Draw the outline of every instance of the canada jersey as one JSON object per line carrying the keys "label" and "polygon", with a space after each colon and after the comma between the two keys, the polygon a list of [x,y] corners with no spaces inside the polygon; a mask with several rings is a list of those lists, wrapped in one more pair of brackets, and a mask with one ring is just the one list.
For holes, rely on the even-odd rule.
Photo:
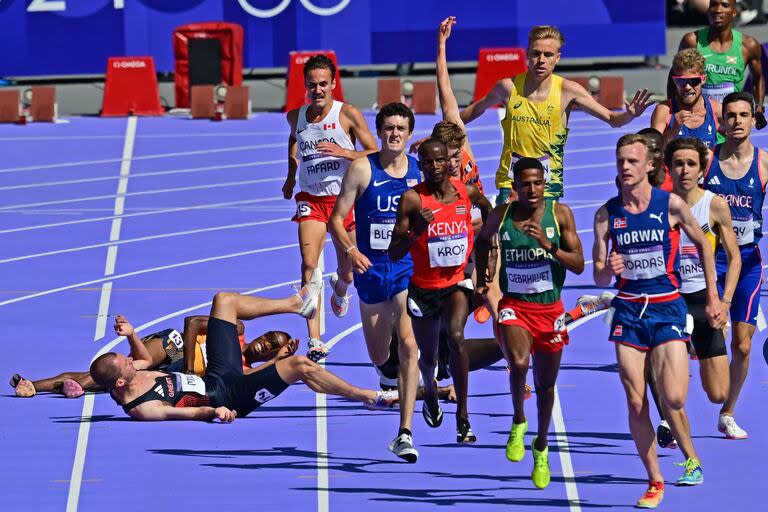
{"label": "canada jersey", "polygon": [[424,182],[413,188],[420,195],[421,209],[428,208],[432,210],[434,218],[427,228],[413,243],[410,250],[414,263],[414,271],[411,281],[415,286],[425,289],[443,289],[455,284],[465,278],[463,272],[472,249],[474,233],[471,222],[471,204],[466,187],[460,180],[451,179],[451,183],[458,193],[458,200],[449,204],[442,203],[434,198]]}
{"label": "canada jersey", "polygon": [[613,244],[612,250],[618,251],[623,260],[624,269],[619,278],[617,286],[619,290],[629,294],[657,294],[670,293],[678,290],[680,281],[678,270],[679,254],[679,230],[670,230],[669,217],[669,193],[656,188],[652,188],[650,201],[645,211],[637,214],[629,213],[622,204],[620,196],[614,197],[606,203],[608,214],[608,231]]}
{"label": "canada jersey", "polygon": [[740,179],[731,179],[724,174],[719,162],[719,157],[721,146],[717,146],[714,150],[711,164],[704,177],[703,187],[722,197],[728,205],[731,213],[735,235],[739,246],[752,245],[756,244],[762,238],[762,209],[765,193],[765,183],[761,182],[760,163],[760,153],[758,148],[754,147],[752,163],[746,173]]}
{"label": "canada jersey", "polygon": [[[680,231],[680,262],[679,271],[681,279],[680,292],[685,293],[693,293],[707,288],[700,256],[696,247],[685,232]],[[707,244],[706,249],[714,253],[718,240],[710,225],[710,212],[712,200],[716,195],[706,189],[703,196],[691,208],[691,212],[704,233]]]}
{"label": "canada jersey", "polygon": [[[389,262],[388,250],[395,222],[397,210],[400,198],[404,192],[421,182],[421,176],[417,160],[407,154],[408,165],[406,174],[401,178],[396,178],[387,173],[381,166],[378,153],[368,155],[371,171],[371,176],[369,184],[363,193],[357,200],[354,207],[356,226],[356,242],[359,251],[367,257],[373,264]],[[410,255],[406,255],[407,261],[411,262]]]}
{"label": "canada jersey", "polygon": [[334,143],[345,149],[354,150],[354,145],[340,122],[340,114],[343,103],[335,100],[328,114],[321,121],[314,123],[307,122],[306,115],[309,105],[302,106],[299,111],[295,134],[297,142],[297,157],[299,161],[298,176],[301,191],[316,196],[337,196],[340,192],[340,187],[343,176],[350,162],[343,158],[323,154],[317,150],[317,144],[324,142]]}

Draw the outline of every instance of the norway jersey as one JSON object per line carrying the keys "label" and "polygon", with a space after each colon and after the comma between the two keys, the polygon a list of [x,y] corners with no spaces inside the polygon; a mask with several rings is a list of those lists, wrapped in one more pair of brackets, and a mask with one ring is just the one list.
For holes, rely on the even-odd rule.
{"label": "norway jersey", "polygon": [[721,146],[717,146],[712,157],[712,162],[704,178],[703,188],[709,190],[723,198],[729,206],[733,222],[733,227],[738,245],[742,246],[755,244],[762,238],[762,209],[765,193],[765,183],[762,183],[760,173],[760,156],[759,149],[755,146],[752,163],[744,176],[738,179],[728,178],[723,172],[719,163],[719,155]]}
{"label": "norway jersey", "polygon": [[[397,209],[401,195],[406,191],[421,182],[421,176],[418,165],[418,161],[413,157],[406,155],[408,159],[408,168],[405,176],[401,178],[395,178],[384,171],[381,166],[378,152],[367,156],[371,167],[371,178],[368,186],[355,203],[356,236],[358,249],[374,264],[379,263],[386,263],[390,261],[387,252],[395,223]],[[411,261],[410,255],[406,255],[407,261]]]}
{"label": "norway jersey", "polygon": [[[706,112],[704,122],[699,126],[695,128],[690,128],[684,125],[679,130],[675,138],[686,137],[691,137],[699,139],[706,144],[709,149],[713,149],[718,144],[718,123],[712,107],[712,100],[705,97],[704,101]],[[670,118],[667,128],[668,130],[674,122],[674,116],[679,110],[674,99],[669,101],[670,110]]]}
{"label": "norway jersey", "polygon": [[431,208],[435,219],[429,223],[427,230],[414,241],[410,249],[414,264],[414,273],[410,281],[419,288],[430,289],[443,289],[455,284],[464,279],[464,271],[469,256],[472,250],[474,233],[471,222],[471,204],[466,187],[460,180],[450,180],[458,194],[458,199],[450,204],[444,204],[434,198],[424,182],[413,189],[419,194],[421,201],[421,208]]}
{"label": "norway jersey", "polygon": [[673,292],[679,288],[680,279],[678,274],[679,242],[679,230],[671,231],[669,221],[669,193],[653,187],[649,204],[644,212],[637,214],[630,213],[623,207],[620,197],[614,197],[605,204],[609,215],[609,232],[613,245],[612,250],[616,250],[622,257],[625,267],[618,281],[618,290],[631,294],[657,294]]}
{"label": "norway jersey", "polygon": [[349,165],[349,160],[324,154],[317,150],[317,144],[321,142],[329,142],[334,143],[345,149],[355,150],[355,146],[343,128],[340,121],[339,116],[343,103],[339,101],[334,101],[330,111],[325,118],[316,123],[307,123],[306,116],[308,105],[300,107],[295,135],[298,147],[297,157],[299,161],[298,178],[301,191],[317,196],[337,196],[340,192],[340,185],[344,174]]}

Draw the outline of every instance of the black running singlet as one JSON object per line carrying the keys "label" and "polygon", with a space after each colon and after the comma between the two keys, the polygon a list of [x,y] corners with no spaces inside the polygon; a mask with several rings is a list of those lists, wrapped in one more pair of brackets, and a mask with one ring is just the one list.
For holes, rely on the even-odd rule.
{"label": "black running singlet", "polygon": [[125,413],[143,403],[156,400],[165,402],[174,407],[190,407],[211,406],[210,398],[206,394],[206,385],[202,378],[195,375],[190,375],[175,372],[163,374],[155,379],[155,385],[142,395],[122,406]]}

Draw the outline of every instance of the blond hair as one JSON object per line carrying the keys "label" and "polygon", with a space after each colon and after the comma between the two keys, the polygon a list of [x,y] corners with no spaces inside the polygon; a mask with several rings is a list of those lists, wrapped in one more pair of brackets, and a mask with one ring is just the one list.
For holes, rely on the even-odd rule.
{"label": "blond hair", "polygon": [[645,147],[646,151],[646,161],[652,160],[653,156],[653,147],[651,146],[651,142],[647,136],[639,134],[626,134],[617,141],[616,148],[617,151],[622,147],[631,145],[636,143],[640,143]]}
{"label": "blond hair", "polygon": [[447,146],[454,147],[462,147],[466,139],[466,134],[457,124],[447,121],[439,121],[434,127],[431,136],[440,140]]}
{"label": "blond hair", "polygon": [[529,31],[528,40],[529,49],[536,40],[549,39],[554,39],[558,41],[560,49],[565,43],[565,38],[556,26],[540,25],[534,27]]}
{"label": "blond hair", "polygon": [[678,52],[674,57],[672,66],[674,73],[681,73],[685,71],[692,71],[700,74],[704,74],[705,61],[703,56],[694,48],[688,48]]}

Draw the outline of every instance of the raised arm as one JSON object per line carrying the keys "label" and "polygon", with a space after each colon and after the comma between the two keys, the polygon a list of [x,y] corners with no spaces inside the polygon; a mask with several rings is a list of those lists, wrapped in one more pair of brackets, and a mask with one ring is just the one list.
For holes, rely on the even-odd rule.
{"label": "raised arm", "polygon": [[452,122],[464,129],[464,124],[460,115],[458,104],[451,86],[447,63],[446,44],[451,34],[452,27],[456,22],[456,17],[450,16],[441,22],[438,33],[436,68],[438,92],[443,118],[446,121]]}
{"label": "raised arm", "polygon": [[727,305],[724,311],[729,308],[737,285],[742,265],[740,252],[733,228],[730,209],[725,201],[720,196],[715,196],[712,200],[710,208],[710,213],[712,229],[717,233],[726,254],[728,264],[726,272],[723,294],[721,301]]}
{"label": "raised arm", "polygon": [[511,79],[506,78],[496,83],[496,84],[486,96],[468,106],[460,112],[460,117],[463,123],[467,124],[471,122],[482,115],[488,108],[492,108],[498,105],[505,105],[508,101],[513,85]]}
{"label": "raised arm", "polygon": [[370,161],[366,158],[361,158],[352,162],[342,180],[341,191],[337,199],[329,221],[328,227],[332,235],[339,241],[352,265],[354,271],[362,275],[371,265],[370,260],[358,250],[353,243],[344,227],[344,220],[354,206],[355,202],[364,192],[370,183],[371,175]]}
{"label": "raised arm", "polygon": [[295,136],[295,132],[298,118],[299,109],[289,111],[286,117],[290,129],[290,133],[288,141],[288,167],[286,179],[282,188],[283,195],[285,199],[291,199],[293,195],[293,191],[296,183],[296,174],[299,164],[297,156],[297,141]]}
{"label": "raised arm", "polygon": [[727,315],[723,314],[722,304],[719,298],[716,281],[716,273],[714,256],[699,225],[686,204],[679,196],[671,193],[669,205],[670,226],[673,230],[676,225],[683,230],[696,247],[702,264],[706,285],[707,302],[705,310],[710,325],[716,329],[722,328],[726,323]]}
{"label": "raised arm", "polygon": [[650,99],[650,94],[647,89],[638,90],[630,102],[625,101],[625,110],[622,112],[614,112],[608,109],[596,101],[588,91],[582,85],[570,80],[563,80],[563,91],[568,102],[568,110],[572,105],[576,105],[594,117],[603,121],[614,127],[622,127],[641,115],[653,102]]}
{"label": "raised arm", "polygon": [[130,354],[133,359],[133,365],[138,371],[152,367],[152,356],[139,337],[136,333],[133,327],[124,316],[118,314],[115,318],[114,330],[120,336],[125,336],[129,342],[130,350]]}

